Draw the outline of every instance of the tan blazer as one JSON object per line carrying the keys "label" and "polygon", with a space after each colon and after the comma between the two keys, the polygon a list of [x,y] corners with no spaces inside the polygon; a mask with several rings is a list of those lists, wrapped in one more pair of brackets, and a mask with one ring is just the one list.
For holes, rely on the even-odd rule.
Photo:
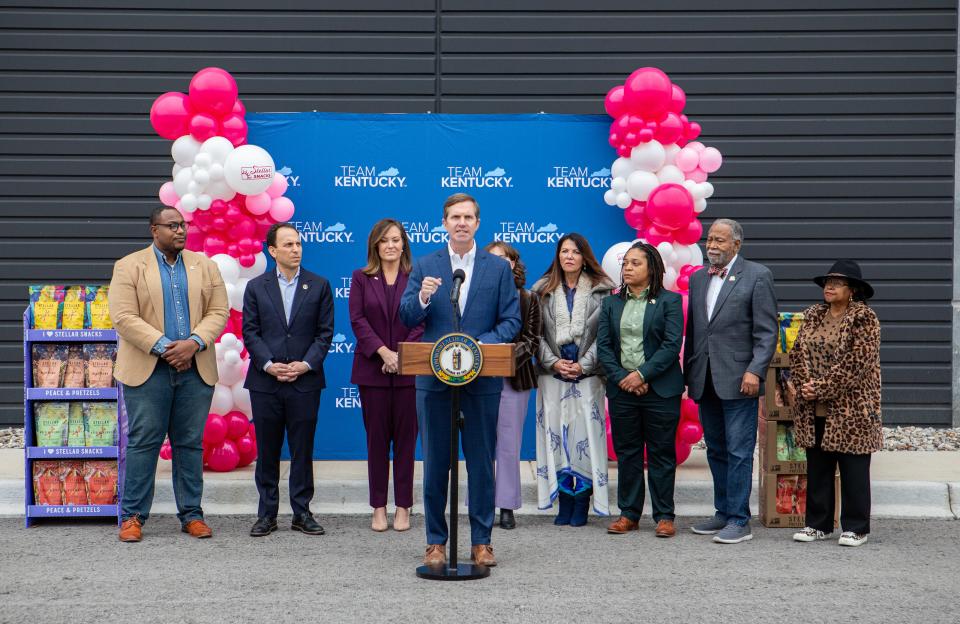
{"label": "tan blazer", "polygon": [[[158,262],[152,246],[126,256],[115,263],[108,299],[111,317],[119,337],[119,343],[115,371],[115,378],[125,385],[138,386],[144,383],[154,371],[159,358],[150,351],[163,334],[164,322],[163,292]],[[217,265],[204,255],[184,249],[182,255],[187,275],[191,331],[204,341],[206,348],[195,355],[195,364],[202,379],[210,386],[219,381],[214,344],[226,325],[229,309],[226,290]]]}

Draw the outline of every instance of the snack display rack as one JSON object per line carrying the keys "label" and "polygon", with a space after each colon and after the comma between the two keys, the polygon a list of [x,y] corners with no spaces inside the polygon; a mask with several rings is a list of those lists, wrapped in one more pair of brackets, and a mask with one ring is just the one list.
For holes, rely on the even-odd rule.
{"label": "snack display rack", "polygon": [[[25,525],[30,527],[41,518],[112,517],[119,523],[119,513],[125,469],[125,455],[128,423],[121,390],[117,385],[107,388],[33,388],[32,344],[40,342],[71,343],[117,343],[117,332],[112,329],[30,329],[29,308],[24,315],[24,379]],[[117,401],[118,446],[37,446],[33,414],[34,401],[70,401],[75,400],[83,401],[100,400]],[[46,460],[114,460],[118,461],[116,505],[36,505],[32,471],[34,462]]]}

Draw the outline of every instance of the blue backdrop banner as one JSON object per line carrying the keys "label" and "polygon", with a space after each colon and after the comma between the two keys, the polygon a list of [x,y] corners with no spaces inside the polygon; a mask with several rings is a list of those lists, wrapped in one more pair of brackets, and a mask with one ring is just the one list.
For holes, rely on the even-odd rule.
{"label": "blue backdrop banner", "polygon": [[[528,287],[548,268],[560,237],[573,230],[586,236],[599,260],[613,243],[634,238],[618,208],[606,206],[602,197],[610,182],[609,165],[616,156],[607,143],[609,119],[602,116],[550,115],[494,115],[273,113],[247,115],[250,143],[266,148],[289,183],[287,195],[297,207],[293,222],[303,237],[305,267],[329,279],[335,298],[335,338],[324,367],[328,386],[322,395],[314,452],[315,459],[357,460],[367,458],[358,390],[349,381],[355,344],[347,304],[352,270],[365,265],[368,232],[376,221],[389,216],[402,222],[408,233],[415,258],[448,243],[442,223],[442,202],[451,194],[463,191],[476,197],[482,210],[477,240],[480,247],[493,240],[504,240],[517,248],[527,269]],[[535,458],[533,400],[526,423],[521,457]]]}

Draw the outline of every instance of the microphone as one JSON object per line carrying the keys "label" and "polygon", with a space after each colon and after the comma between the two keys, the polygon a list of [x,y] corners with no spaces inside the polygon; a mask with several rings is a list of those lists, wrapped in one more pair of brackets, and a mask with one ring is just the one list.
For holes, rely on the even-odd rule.
{"label": "microphone", "polygon": [[467,278],[463,269],[457,269],[453,274],[453,281],[451,289],[450,299],[451,303],[455,303],[459,301],[460,290],[464,281]]}

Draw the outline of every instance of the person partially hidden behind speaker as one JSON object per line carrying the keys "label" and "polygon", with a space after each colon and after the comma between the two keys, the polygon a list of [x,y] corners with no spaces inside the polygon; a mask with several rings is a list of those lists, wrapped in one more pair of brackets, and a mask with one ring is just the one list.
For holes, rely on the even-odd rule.
{"label": "person partially hidden behind speaker", "polygon": [[310,535],[323,535],[324,529],[312,516],[309,506],[314,494],[312,455],[321,391],[325,386],[323,364],[330,348],[334,325],[334,309],[331,289],[327,280],[301,267],[302,247],[299,233],[289,222],[272,225],[267,235],[268,252],[276,261],[276,268],[250,280],[245,291],[243,309],[243,340],[251,359],[244,387],[250,391],[258,454],[255,476],[259,497],[258,519],[250,530],[250,536],[263,537],[276,530],[279,499],[280,455],[285,431],[291,456],[289,482],[290,502],[294,514],[291,529]]}
{"label": "person partially hidden behind speaker", "polygon": [[[474,238],[480,223],[479,207],[474,197],[458,192],[444,202],[442,223],[449,234],[449,245],[417,260],[401,299],[400,318],[411,329],[424,322],[423,341],[432,343],[454,330],[454,303],[451,299],[456,277],[463,276],[456,301],[462,313],[461,331],[482,343],[510,343],[521,328],[518,293],[509,264],[477,247]],[[503,383],[502,377],[480,377],[461,389],[460,404],[463,415],[462,447],[468,474],[468,501],[471,530],[471,558],[477,565],[496,566],[490,539],[494,518],[494,465],[499,404]],[[433,376],[417,376],[416,381],[417,409],[424,463],[423,491],[427,547],[424,565],[445,565],[448,526],[444,515],[450,466],[451,410],[451,389]]]}

